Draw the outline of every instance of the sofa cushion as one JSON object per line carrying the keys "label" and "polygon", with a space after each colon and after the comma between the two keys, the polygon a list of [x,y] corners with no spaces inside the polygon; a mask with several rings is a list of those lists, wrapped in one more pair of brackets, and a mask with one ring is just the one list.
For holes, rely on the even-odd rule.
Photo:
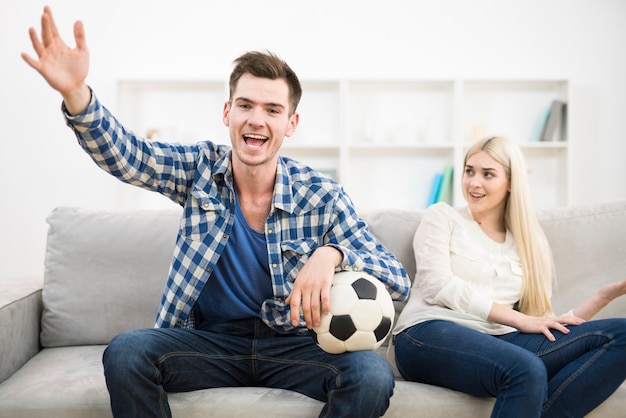
{"label": "sofa cushion", "polygon": [[[555,262],[557,280],[553,295],[553,310],[558,314],[565,313],[595,293],[602,285],[626,278],[626,199],[604,203],[547,209],[539,212],[538,216],[543,229],[550,243]],[[622,299],[606,306],[595,318],[626,317],[626,301]]]}
{"label": "sofa cushion", "polygon": [[[398,209],[385,209],[373,211],[366,216],[366,220],[371,233],[390,251],[396,256],[405,268],[412,283],[416,273],[416,264],[412,245],[415,232],[423,215],[424,210],[418,211],[414,211]],[[404,306],[404,302],[394,302],[397,314],[399,314]]]}
{"label": "sofa cushion", "polygon": [[[41,351],[8,380],[0,384],[0,418],[38,418],[42,416],[64,418],[111,418],[109,398],[102,369],[101,359],[105,346],[94,346],[49,348]],[[167,394],[174,417],[197,418],[215,417],[224,418],[251,417],[312,418],[318,416],[323,406],[321,402],[292,391],[259,387],[228,387]],[[452,390],[425,384],[404,381],[400,379],[396,383],[390,407],[384,417],[426,417],[436,418],[459,417],[488,417],[494,403],[494,398],[478,398]],[[626,402],[626,385],[622,385],[611,397],[590,414],[589,418],[622,416]]]}
{"label": "sofa cushion", "polygon": [[[102,418],[110,418],[111,414],[109,397],[102,368],[102,355],[106,346],[101,345],[78,347],[60,347],[44,349],[8,380],[0,384],[0,418],[31,417],[42,417],[77,418],[81,417]],[[321,402],[295,392],[280,389],[246,387],[242,388],[223,388],[200,390],[184,393],[169,393],[168,398],[174,416],[189,418],[220,417],[283,417],[288,418],[317,417],[323,406]]]}
{"label": "sofa cushion", "polygon": [[43,298],[43,311],[41,323],[41,344],[45,347],[98,344],[107,344],[114,335],[128,329],[153,326],[155,317],[166,280],[180,218],[180,212],[173,210],[121,212],[61,207],[54,210],[47,219],[49,226],[45,259]]}
{"label": "sofa cushion", "polygon": [[371,233],[391,251],[400,261],[405,268],[412,281],[416,272],[416,265],[413,250],[413,240],[415,232],[422,218],[424,210],[418,210],[414,211],[397,209],[387,209],[383,210],[376,210],[367,215],[366,220]]}
{"label": "sofa cushion", "polygon": [[[105,346],[90,346],[86,347],[63,347],[43,349],[9,380],[0,385],[0,417],[41,417],[43,413],[48,417],[79,418],[88,416],[94,418],[110,418],[109,398],[103,373],[101,359]],[[185,393],[169,393],[168,398],[174,416],[189,418],[218,417],[222,418],[255,417],[310,418],[319,416],[323,403],[298,393],[286,390],[260,387],[229,387],[194,391]],[[429,411],[425,415],[433,417],[466,416],[488,416],[494,401],[490,398],[479,399],[456,391],[418,383],[397,381],[387,416],[403,417],[414,416],[416,411]]]}

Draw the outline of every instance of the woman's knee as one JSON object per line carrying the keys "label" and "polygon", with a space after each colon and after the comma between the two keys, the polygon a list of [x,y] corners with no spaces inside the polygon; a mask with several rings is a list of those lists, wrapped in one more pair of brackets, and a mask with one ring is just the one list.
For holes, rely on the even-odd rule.
{"label": "woman's knee", "polygon": [[613,337],[616,343],[622,346],[626,346],[626,318],[613,318],[614,319],[605,320],[610,323],[610,333],[613,334]]}
{"label": "woman's knee", "polygon": [[607,319],[600,319],[586,322],[578,326],[571,328],[574,334],[585,336],[588,341],[587,343],[590,348],[610,347],[611,349],[626,350],[626,318],[609,318]]}
{"label": "woman's knee", "polygon": [[547,386],[548,380],[548,374],[544,363],[538,356],[531,352],[527,352],[517,356],[510,362],[508,367],[503,375],[507,385],[520,385],[528,388],[528,390],[540,390],[543,392]]}

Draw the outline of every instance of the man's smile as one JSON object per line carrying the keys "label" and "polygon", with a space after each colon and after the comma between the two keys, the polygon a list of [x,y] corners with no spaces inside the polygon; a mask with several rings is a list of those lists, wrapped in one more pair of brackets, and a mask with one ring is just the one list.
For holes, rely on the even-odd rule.
{"label": "man's smile", "polygon": [[243,137],[244,141],[248,146],[255,147],[261,147],[268,139],[268,137],[262,135],[254,134],[244,134]]}

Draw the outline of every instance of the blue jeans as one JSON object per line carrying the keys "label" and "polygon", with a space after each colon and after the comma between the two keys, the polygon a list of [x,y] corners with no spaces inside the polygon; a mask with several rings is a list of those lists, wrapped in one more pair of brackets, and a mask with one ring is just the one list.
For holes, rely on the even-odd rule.
{"label": "blue jeans", "polygon": [[565,334],[552,330],[557,341],[551,342],[542,334],[529,334],[514,332],[499,336],[492,336],[446,321],[436,320],[423,322],[404,331],[395,337],[395,352],[397,367],[405,379],[449,388],[476,396],[496,398],[491,417],[583,417],[610,396],[626,378],[626,318],[589,321],[577,326],[569,326],[570,334]]}
{"label": "blue jeans", "polygon": [[393,372],[386,360],[375,352],[365,351],[334,355],[326,353],[314,343],[312,337],[277,334],[259,320],[228,321],[207,331],[174,329],[141,329],[124,332],[112,339],[103,356],[104,371],[114,417],[170,417],[171,413],[167,399],[167,392],[184,392],[207,388],[226,387],[260,386],[292,390],[326,403],[320,415],[327,417],[381,417],[388,408],[394,385]]}

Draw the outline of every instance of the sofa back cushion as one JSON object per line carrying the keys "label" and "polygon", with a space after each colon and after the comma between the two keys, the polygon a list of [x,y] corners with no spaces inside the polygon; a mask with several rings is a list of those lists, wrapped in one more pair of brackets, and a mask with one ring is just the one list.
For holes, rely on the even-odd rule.
{"label": "sofa back cushion", "polygon": [[[553,309],[555,313],[561,314],[573,308],[592,295],[603,285],[612,282],[626,279],[626,200],[605,203],[558,208],[540,211],[539,216],[542,227],[550,243],[555,261],[557,281],[553,293]],[[600,312],[595,318],[626,317],[626,295],[619,300],[612,303]]]}
{"label": "sofa back cushion", "polygon": [[42,320],[41,325],[41,344],[45,347],[99,344],[107,344],[113,336],[124,330],[141,327],[152,327],[168,273],[181,213],[175,210],[120,212],[63,207],[54,210],[46,219],[49,225],[45,261]]}
{"label": "sofa back cushion", "polygon": [[[557,280],[552,299],[554,312],[560,314],[567,312],[595,293],[601,285],[626,278],[626,199],[605,203],[539,210],[538,216],[543,229],[550,243],[555,261]],[[424,211],[412,211],[392,209],[374,211],[368,215],[367,219],[371,232],[391,251],[396,255],[405,267],[412,281],[415,277],[416,269],[412,246],[413,237]],[[596,317],[626,317],[626,304],[624,299],[611,304]],[[402,309],[403,304],[396,304],[397,312]]]}
{"label": "sofa back cushion", "polygon": [[[376,210],[368,214],[366,218],[371,233],[390,251],[395,255],[405,268],[412,282],[416,273],[416,264],[412,245],[415,232],[423,216],[424,210],[415,211],[396,209],[386,209],[382,210]],[[402,310],[404,303],[395,302],[396,311],[398,314]]]}
{"label": "sofa back cushion", "polygon": [[[168,210],[123,212],[61,207],[54,210],[47,219],[49,226],[45,263],[41,341],[44,347],[98,344],[107,344],[114,335],[128,329],[153,326],[156,313],[167,276],[180,220],[181,210]],[[555,312],[562,313],[574,307],[595,292],[602,284],[626,278],[626,200],[609,203],[544,210],[539,213],[540,220],[552,247],[556,265],[558,280],[553,299]],[[424,211],[386,209],[369,213],[366,218],[372,233],[399,258],[412,280],[416,271],[412,245],[413,237]],[[622,301],[609,305],[599,316],[626,316],[626,304]],[[399,312],[404,304],[396,303]]]}

